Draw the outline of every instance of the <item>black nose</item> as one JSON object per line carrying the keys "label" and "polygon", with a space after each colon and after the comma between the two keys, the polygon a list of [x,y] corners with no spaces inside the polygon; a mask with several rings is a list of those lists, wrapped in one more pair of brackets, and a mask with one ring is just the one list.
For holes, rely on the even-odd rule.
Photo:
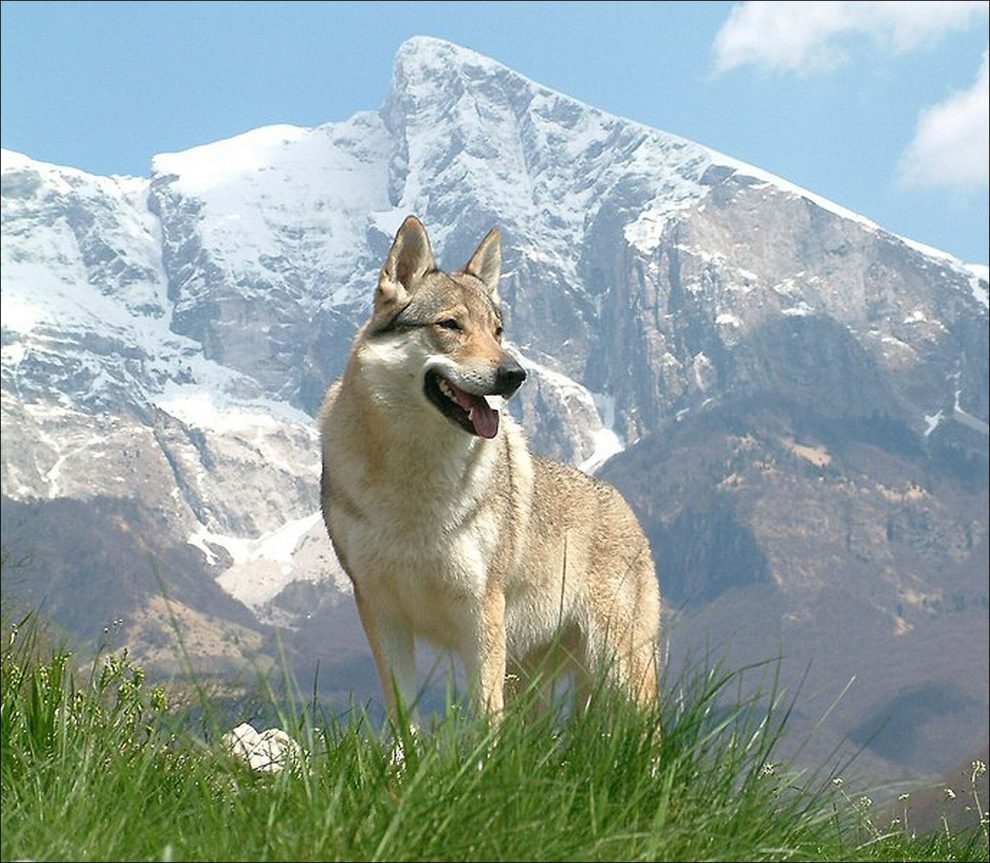
{"label": "black nose", "polygon": [[516,361],[509,359],[500,364],[496,370],[496,394],[506,397],[513,395],[526,379],[527,375],[525,371]]}

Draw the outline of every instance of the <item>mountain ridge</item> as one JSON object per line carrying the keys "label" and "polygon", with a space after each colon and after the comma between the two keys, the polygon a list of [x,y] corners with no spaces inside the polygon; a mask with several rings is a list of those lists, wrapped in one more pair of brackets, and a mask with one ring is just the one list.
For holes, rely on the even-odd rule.
{"label": "mountain ridge", "polygon": [[[906,689],[925,693],[954,661],[941,643],[986,639],[987,270],[904,239],[797,186],[681,138],[591,108],[452,43],[419,36],[400,48],[383,108],[311,128],[276,125],[154,159],[149,178],[99,178],[3,151],[3,520],[26,542],[68,517],[75,535],[94,539],[76,555],[58,541],[35,567],[28,594],[54,596],[55,609],[84,630],[125,615],[130,639],[163,655],[154,573],[121,546],[132,541],[189,572],[170,571],[188,616],[213,633],[201,640],[204,662],[228,668],[242,639],[252,657],[289,631],[298,668],[340,668],[340,680],[374,679],[342,574],[318,518],[319,449],[313,415],[369,307],[372,286],[396,226],[409,211],[424,218],[444,266],[459,266],[493,223],[503,228],[505,327],[532,376],[513,406],[538,452],[601,471],[627,494],[654,540],[676,632],[675,668],[703,635],[681,621],[703,619],[710,632],[735,627],[734,601],[754,614],[752,626],[729,646],[738,661],[764,660],[761,632],[826,647],[836,626],[873,647],[875,695],[861,697],[829,734],[857,735]],[[142,588],[90,596],[94,565],[125,560]],[[980,736],[972,705],[985,703],[977,667],[960,674],[958,729]],[[876,756],[883,771],[939,769],[916,753],[903,765],[886,757],[898,747],[881,738]],[[926,697],[918,697],[910,733],[937,739]],[[911,680],[904,650],[935,651]],[[816,681],[823,692],[837,682],[827,673]],[[217,589],[245,610],[235,615]]]}

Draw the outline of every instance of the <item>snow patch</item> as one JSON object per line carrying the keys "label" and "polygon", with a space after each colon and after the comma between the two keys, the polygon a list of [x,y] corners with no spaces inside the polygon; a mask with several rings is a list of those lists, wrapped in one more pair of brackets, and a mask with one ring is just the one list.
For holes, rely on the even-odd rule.
{"label": "snow patch", "polygon": [[277,155],[286,145],[302,139],[310,130],[286,124],[280,124],[262,127],[231,138],[191,148],[182,152],[157,154],[152,160],[152,170],[157,175],[177,175],[177,188],[186,195],[198,196],[243,174],[263,170],[276,160]]}
{"label": "snow patch", "polygon": [[[241,399],[225,394],[220,386],[207,386],[201,383],[184,384],[168,381],[161,394],[152,400],[157,407],[189,426],[222,434],[240,433],[261,430],[275,431],[285,423],[313,427],[313,419],[307,414],[286,403],[262,397]],[[215,383],[222,384],[231,382],[222,380]]]}
{"label": "snow patch", "polygon": [[[287,276],[276,270],[275,281],[283,281],[295,301],[315,312],[321,304],[344,305],[361,303],[370,298],[374,285],[367,270],[367,232],[379,213],[392,211],[388,193],[388,162],[392,141],[379,115],[360,111],[347,121],[310,128],[282,125],[265,127],[233,138],[175,153],[160,154],[152,160],[156,182],[165,182],[169,191],[200,201],[196,233],[204,247],[210,249],[212,262],[230,276],[230,285],[273,281],[273,272],[265,262],[291,262]],[[347,274],[346,281],[327,278],[328,274]]]}
{"label": "snow patch", "polygon": [[989,304],[987,284],[990,279],[990,267],[982,264],[967,263],[948,253],[936,248],[898,235],[894,235],[900,241],[910,248],[949,267],[956,272],[966,277],[974,298],[986,309]]}
{"label": "snow patch", "polygon": [[943,411],[939,410],[935,415],[924,415],[926,426],[924,433],[925,438],[929,437],[934,430],[940,425],[944,417]]}
{"label": "snow patch", "polygon": [[683,176],[675,171],[667,171],[661,180],[661,191],[653,200],[648,203],[635,220],[625,226],[623,233],[627,243],[646,254],[651,254],[660,243],[663,230],[668,221],[676,214],[695,205],[706,196],[709,190],[699,184],[694,176]]}
{"label": "snow patch", "polygon": [[539,363],[517,352],[518,359],[525,369],[546,381],[564,395],[564,401],[573,399],[598,419],[598,427],[590,430],[592,453],[576,465],[581,470],[587,473],[593,473],[602,466],[607,459],[624,450],[626,445],[623,439],[615,430],[615,402],[612,396],[602,393],[594,393],[568,376]]}
{"label": "snow patch", "polygon": [[602,420],[603,427],[592,434],[593,448],[592,454],[578,465],[579,470],[592,475],[611,457],[623,451],[626,447],[625,441],[615,430],[615,400],[611,395],[600,393],[592,393],[592,397],[598,413]]}
{"label": "snow patch", "polygon": [[812,307],[802,300],[793,306],[782,309],[781,313],[786,316],[793,317],[797,317],[810,316],[815,314],[815,311]]}
{"label": "snow patch", "polygon": [[43,310],[37,305],[29,301],[26,297],[15,295],[10,296],[5,295],[3,299],[2,310],[0,314],[0,327],[22,334],[30,334],[45,317]]}
{"label": "snow patch", "polygon": [[990,267],[983,265],[967,264],[966,266],[970,272],[970,286],[973,297],[985,308],[990,308],[990,295],[988,295],[988,284],[990,284]]}
{"label": "snow patch", "polygon": [[[284,525],[257,538],[236,537],[212,532],[202,525],[188,537],[188,543],[201,551],[212,566],[219,561],[214,546],[224,549],[232,559],[232,565],[217,577],[217,583],[224,591],[259,615],[263,615],[265,606],[291,583],[298,580],[314,580],[302,576],[297,572],[296,555],[304,544],[307,536],[321,521],[321,515],[319,511],[310,515],[288,521]],[[329,567],[324,574],[330,579],[332,575]],[[343,589],[343,585],[336,583],[337,589]]]}
{"label": "snow patch", "polygon": [[[985,435],[990,434],[990,425],[965,411],[961,405],[961,400],[962,390],[958,386],[955,391],[953,417],[957,421],[963,425]],[[958,374],[955,376],[958,382]]]}
{"label": "snow patch", "polygon": [[292,567],[292,556],[301,539],[320,519],[320,511],[310,515],[288,521],[285,525],[255,539],[228,536],[212,532],[202,525],[187,540],[189,544],[201,550],[211,564],[216,563],[216,553],[209,548],[209,544],[220,546],[228,552],[235,564],[242,564],[264,559],[275,561],[280,564],[284,573],[288,574]]}

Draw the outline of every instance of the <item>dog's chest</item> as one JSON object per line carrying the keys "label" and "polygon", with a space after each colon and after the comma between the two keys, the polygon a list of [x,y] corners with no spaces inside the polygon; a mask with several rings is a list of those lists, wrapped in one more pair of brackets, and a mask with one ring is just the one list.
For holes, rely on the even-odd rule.
{"label": "dog's chest", "polygon": [[369,603],[390,605],[413,624],[419,633],[443,644],[444,628],[457,628],[456,618],[464,619],[463,603],[476,603],[485,595],[491,560],[496,556],[499,520],[492,483],[500,449],[490,446],[480,450],[476,445],[453,447],[449,439],[430,446],[423,442],[390,445],[378,463],[370,458],[342,458],[332,451],[326,463],[332,465],[324,505],[329,507],[328,527],[348,572]]}
{"label": "dog's chest", "polygon": [[426,604],[442,595],[481,595],[496,542],[494,518],[475,500],[463,497],[439,500],[408,493],[395,493],[391,488],[378,492],[369,488],[361,497],[361,515],[343,513],[338,537],[350,566],[350,575],[363,586],[388,590],[405,597],[413,604],[420,593],[426,596]]}
{"label": "dog's chest", "polygon": [[473,611],[485,596],[492,545],[490,533],[485,527],[485,518],[480,518],[470,528],[451,533],[433,530],[421,531],[393,524],[368,524],[355,535],[356,547],[353,554],[349,552],[351,575],[369,602],[391,608],[392,612],[409,622],[417,634],[444,648],[459,649],[475,615]]}

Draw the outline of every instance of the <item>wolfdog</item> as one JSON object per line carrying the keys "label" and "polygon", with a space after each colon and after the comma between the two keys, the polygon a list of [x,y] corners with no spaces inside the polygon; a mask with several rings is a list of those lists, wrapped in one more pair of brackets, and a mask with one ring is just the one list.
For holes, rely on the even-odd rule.
{"label": "wolfdog", "polygon": [[371,315],[354,340],[345,372],[329,389],[320,414],[323,463],[321,497],[323,515],[335,552],[353,583],[357,608],[372,651],[390,714],[395,717],[397,697],[410,706],[416,697],[415,640],[420,637],[461,657],[477,709],[497,719],[503,710],[506,682],[526,681],[540,671],[575,673],[577,698],[587,697],[598,674],[645,708],[657,701],[659,589],[648,541],[629,506],[614,488],[575,469],[531,454],[519,426],[500,407],[524,382],[527,372],[503,346],[502,318],[497,290],[502,265],[499,229],[490,230],[464,268],[450,273],[437,269],[424,225],[409,215],[398,230],[379,277]]}

